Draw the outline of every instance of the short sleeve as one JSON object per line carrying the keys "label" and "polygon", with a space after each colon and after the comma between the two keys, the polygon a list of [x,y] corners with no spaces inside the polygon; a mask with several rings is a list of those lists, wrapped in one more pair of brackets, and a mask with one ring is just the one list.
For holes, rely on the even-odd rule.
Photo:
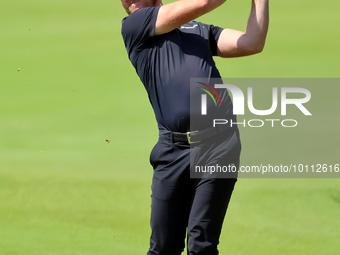
{"label": "short sleeve", "polygon": [[126,48],[129,54],[133,48],[142,47],[144,43],[146,43],[150,38],[154,36],[155,30],[155,26],[159,9],[159,7],[149,7],[145,8],[142,8],[134,12],[127,17],[123,19],[122,24],[122,29],[121,31]]}
{"label": "short sleeve", "polygon": [[210,33],[209,38],[211,53],[212,51],[213,56],[217,56],[217,45],[219,37],[223,30],[223,28],[216,26],[210,25]]}

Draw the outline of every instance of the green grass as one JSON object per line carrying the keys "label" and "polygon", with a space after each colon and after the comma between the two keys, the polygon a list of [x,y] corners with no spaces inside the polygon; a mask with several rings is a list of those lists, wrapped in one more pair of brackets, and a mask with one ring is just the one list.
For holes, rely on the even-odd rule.
{"label": "green grass", "polygon": [[[149,237],[150,191],[152,171],[148,161],[149,154],[157,138],[156,122],[145,91],[127,57],[120,33],[121,20],[125,15],[119,1],[16,1],[2,2],[0,10],[0,249],[0,255],[37,254],[122,254],[126,255],[145,254],[148,248]],[[221,238],[220,254],[255,254],[338,255],[340,198],[339,179],[240,179],[231,202]],[[259,55],[240,59],[216,60],[223,77],[339,77],[340,36],[337,32],[339,3],[333,0],[317,1],[271,1],[271,24],[265,51]],[[312,107],[315,120],[324,118],[324,125],[315,126],[311,123],[295,133],[266,134],[260,131],[242,130],[243,153],[242,164],[249,164],[270,158],[272,162],[294,163],[300,158],[307,163],[316,155],[323,161],[338,160],[338,110],[337,93],[326,92],[313,88],[315,103]],[[223,7],[201,18],[204,22],[244,30],[250,7],[250,1],[227,1]],[[322,115],[322,109],[333,109],[328,115]]]}

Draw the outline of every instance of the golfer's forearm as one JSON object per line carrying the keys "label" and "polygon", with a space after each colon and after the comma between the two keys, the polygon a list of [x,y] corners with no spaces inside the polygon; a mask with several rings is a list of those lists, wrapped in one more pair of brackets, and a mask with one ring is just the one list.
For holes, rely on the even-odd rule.
{"label": "golfer's forearm", "polygon": [[252,7],[246,31],[246,34],[250,43],[252,48],[256,49],[256,51],[262,51],[263,47],[264,47],[268,29],[269,21],[269,7],[268,0],[252,0]]}

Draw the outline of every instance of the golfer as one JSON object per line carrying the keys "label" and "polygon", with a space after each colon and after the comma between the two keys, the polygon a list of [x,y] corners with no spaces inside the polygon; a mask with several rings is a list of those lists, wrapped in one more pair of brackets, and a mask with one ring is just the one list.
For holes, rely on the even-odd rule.
{"label": "golfer", "polygon": [[[187,234],[187,255],[217,255],[219,239],[226,211],[237,179],[236,176],[225,178],[190,178],[190,165],[224,165],[238,168],[241,146],[238,127],[221,130],[214,129],[204,125],[193,128],[190,124],[190,78],[221,78],[212,56],[217,56],[225,58],[246,56],[261,52],[264,48],[268,27],[268,0],[253,0],[247,27],[245,32],[221,28],[217,26],[200,23],[193,20],[223,4],[226,0],[183,0],[164,5],[160,0],[121,0],[124,8],[129,15],[122,20],[122,34],[128,56],[147,92],[158,124],[159,138],[150,155],[150,162],[153,167],[151,214],[151,229],[150,246],[147,255],[179,255],[183,252],[185,245],[184,241]],[[237,120],[232,113],[233,105],[226,89],[219,96],[224,106],[228,106],[223,119]]]}

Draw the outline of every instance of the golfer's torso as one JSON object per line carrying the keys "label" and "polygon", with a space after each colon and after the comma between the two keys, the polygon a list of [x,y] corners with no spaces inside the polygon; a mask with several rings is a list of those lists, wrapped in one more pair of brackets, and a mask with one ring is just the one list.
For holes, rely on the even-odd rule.
{"label": "golfer's torso", "polygon": [[191,22],[169,33],[155,37],[147,43],[145,48],[140,52],[136,52],[136,55],[131,57],[136,60],[134,65],[148,93],[150,101],[153,107],[160,130],[167,130],[181,132],[189,131],[190,127],[190,78],[194,78],[221,77],[215,65],[210,47],[209,35],[209,31],[206,25],[195,22]]}
{"label": "golfer's torso", "polygon": [[[197,113],[190,108],[190,78],[219,78],[220,76],[212,56],[216,54],[218,37],[223,29],[217,27],[196,22],[190,22],[168,33],[155,36],[154,29],[159,8],[154,7],[152,8],[143,8],[135,12],[123,20],[123,25],[122,32],[124,40],[129,57],[146,89],[151,103],[153,107],[160,131],[160,133],[171,131],[186,132],[190,130],[190,114],[200,114],[200,108],[196,109]],[[226,92],[225,96],[220,98],[231,101]]]}

